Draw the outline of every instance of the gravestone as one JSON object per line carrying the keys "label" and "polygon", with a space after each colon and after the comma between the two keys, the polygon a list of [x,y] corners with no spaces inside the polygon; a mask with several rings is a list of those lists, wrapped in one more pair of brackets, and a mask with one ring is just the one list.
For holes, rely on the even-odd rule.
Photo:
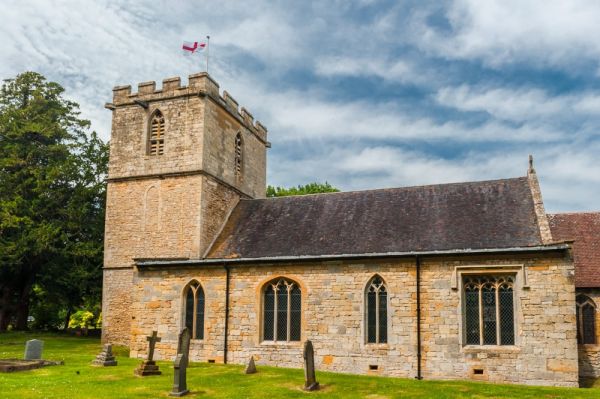
{"label": "gravestone", "polygon": [[179,335],[177,354],[174,363],[174,381],[173,388],[169,395],[178,397],[183,396],[189,393],[187,386],[186,375],[189,358],[189,351],[191,335],[189,330],[186,326]]}
{"label": "gravestone", "polygon": [[160,342],[161,338],[157,336],[157,331],[153,331],[151,336],[147,336],[146,338],[149,343],[149,347],[147,359],[142,362],[136,370],[135,368],[134,374],[139,376],[158,375],[162,374],[158,367],[153,359],[154,351],[156,342]]}
{"label": "gravestone", "polygon": [[245,374],[253,374],[257,372],[256,366],[255,363],[254,358],[255,357],[251,356],[247,366],[245,370]]}
{"label": "gravestone", "polygon": [[26,342],[26,345],[24,357],[25,360],[33,360],[42,359],[42,353],[44,342],[36,339],[33,339]]}
{"label": "gravestone", "polygon": [[98,354],[96,358],[92,363],[92,365],[99,366],[116,366],[117,362],[114,357],[112,353],[112,345],[108,344],[105,344],[102,351]]}
{"label": "gravestone", "polygon": [[312,343],[309,339],[304,344],[304,349],[303,353],[304,363],[305,381],[304,390],[310,391],[319,390],[319,384],[316,380],[315,372],[314,359],[314,351]]}

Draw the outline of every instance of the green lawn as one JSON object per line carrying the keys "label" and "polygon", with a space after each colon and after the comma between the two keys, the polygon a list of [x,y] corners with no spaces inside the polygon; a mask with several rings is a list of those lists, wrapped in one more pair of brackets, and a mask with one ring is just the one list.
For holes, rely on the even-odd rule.
{"label": "green lawn", "polygon": [[[362,376],[317,372],[317,378],[322,386],[322,391],[307,393],[300,389],[303,383],[303,370],[258,366],[259,372],[253,375],[244,375],[243,366],[193,363],[188,371],[188,386],[192,393],[186,397],[209,398],[306,398],[310,396],[328,398],[444,398],[600,398],[600,387],[585,389],[552,388],[500,385],[460,381],[448,382]],[[173,371],[171,362],[158,362],[163,372],[162,376],[136,377],[132,373],[140,360],[126,358],[126,349],[119,348],[115,350],[119,366],[102,368],[91,367],[90,363],[101,348],[98,339],[70,337],[48,334],[0,333],[0,358],[20,358],[23,354],[25,341],[34,337],[45,340],[44,357],[49,360],[64,360],[65,365],[48,367],[31,371],[10,373],[0,373],[0,398],[148,398],[167,397],[172,385]]]}

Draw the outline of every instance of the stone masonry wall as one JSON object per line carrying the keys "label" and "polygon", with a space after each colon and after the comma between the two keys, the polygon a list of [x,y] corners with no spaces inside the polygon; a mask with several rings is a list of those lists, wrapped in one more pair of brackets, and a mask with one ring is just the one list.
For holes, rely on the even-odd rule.
{"label": "stone masonry wall", "polygon": [[[113,112],[106,214],[105,239],[103,316],[104,320],[103,337],[104,342],[126,342],[130,340],[131,312],[124,294],[131,292],[132,272],[135,258],[200,258],[218,233],[227,216],[240,197],[264,197],[266,182],[266,129],[244,108],[239,109],[234,99],[227,93],[220,94],[218,85],[205,72],[189,76],[188,86],[182,86],[180,78],[163,79],[162,88],[157,89],[155,82],[139,83],[137,93],[132,93],[130,85],[113,88],[113,101],[105,106]],[[165,119],[164,151],[163,155],[148,155],[149,122],[155,110],[160,110]],[[235,138],[236,132],[242,132],[244,140],[244,179],[235,179],[233,175],[234,166]],[[116,268],[128,272],[118,272],[111,270]]]}
{"label": "stone masonry wall", "polygon": [[102,341],[122,345],[129,345],[131,318],[131,313],[132,299],[131,294],[133,275],[133,267],[124,269],[105,269],[103,275],[103,294],[102,313],[103,317],[102,324]]}
{"label": "stone masonry wall", "polygon": [[[212,175],[218,177],[232,186],[236,187],[251,198],[264,198],[266,194],[266,151],[264,139],[253,130],[249,129],[236,118],[231,115],[237,115],[237,103],[232,102],[231,97],[227,96],[228,104],[234,103],[234,107],[217,105],[214,101],[207,100],[206,106],[205,123],[206,127],[204,141],[203,169]],[[235,179],[235,138],[239,132],[242,137],[243,144],[242,169],[242,179]]]}
{"label": "stone masonry wall", "polygon": [[[524,264],[529,288],[523,287],[523,274],[518,271],[515,292],[516,345],[512,346],[463,346],[461,309],[462,291],[450,289],[449,270],[466,264],[458,260],[442,262],[425,262],[422,275],[422,309],[424,321],[423,336],[423,366],[425,378],[443,379],[455,377],[479,379],[497,382],[524,383],[538,385],[554,385],[577,386],[577,370],[576,327],[575,322],[573,265],[570,259],[550,256],[545,258],[506,259],[502,261],[488,259],[477,262],[483,266]],[[475,369],[481,370],[482,374],[475,374]]]}
{"label": "stone masonry wall", "polygon": [[183,328],[183,291],[185,286],[194,279],[200,283],[205,293],[205,323],[204,340],[191,340],[190,358],[206,361],[212,359],[218,362],[223,362],[225,302],[225,270],[221,267],[211,267],[199,269],[186,269],[162,271],[142,271],[135,277],[132,294],[135,299],[131,308],[131,313],[136,316],[132,321],[130,344],[130,357],[144,357],[147,353],[147,342],[145,337],[154,330],[158,331],[162,341],[156,344],[155,359],[160,360],[173,360],[176,354],[179,331]]}
{"label": "stone masonry wall", "polygon": [[576,293],[581,293],[586,295],[594,301],[596,305],[596,344],[584,344],[578,345],[579,357],[579,373],[581,377],[592,377],[596,378],[600,377],[600,312],[598,312],[598,308],[600,305],[600,289],[578,289]]}
{"label": "stone masonry wall", "polygon": [[[312,339],[315,347],[317,368],[324,370],[363,374],[370,373],[411,378],[416,376],[416,295],[414,259],[392,261],[328,262],[297,265],[283,264],[238,266],[231,269],[228,359],[230,363],[244,364],[252,354],[258,363],[286,367],[302,367],[302,341]],[[437,259],[424,261],[422,265],[422,294],[423,374],[426,379],[484,379],[490,381],[547,385],[576,386],[578,373],[574,299],[574,285],[569,273],[574,269],[569,258],[547,255],[543,257],[514,257]],[[222,269],[199,266],[194,268],[158,271],[140,271],[135,279],[134,310],[138,317],[132,338],[132,356],[144,356],[147,346],[144,336],[157,327],[165,338],[160,347],[162,359],[174,356],[177,332],[182,324],[181,291],[191,278],[196,278],[205,287],[207,314],[205,343],[195,342],[192,359],[199,361],[222,358],[224,286],[224,273]],[[452,288],[455,266],[481,267],[489,272],[488,267],[502,265],[511,268],[516,264],[526,266],[530,288],[520,288],[523,271],[515,271],[517,278],[516,345],[510,347],[472,346],[462,346],[461,290]],[[297,281],[302,289],[302,338],[301,342],[279,343],[261,342],[262,286],[280,275]],[[364,299],[366,284],[376,273],[386,281],[389,294],[389,330],[387,344],[365,344]],[[483,373],[474,375],[473,368],[483,369]],[[377,366],[376,372],[369,366]]]}

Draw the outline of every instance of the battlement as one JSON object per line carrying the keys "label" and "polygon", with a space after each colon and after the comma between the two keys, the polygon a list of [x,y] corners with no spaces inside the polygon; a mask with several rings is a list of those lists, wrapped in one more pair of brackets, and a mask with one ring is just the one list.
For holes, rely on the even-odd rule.
{"label": "battlement", "polygon": [[267,129],[248,112],[244,107],[240,107],[237,101],[226,91],[220,92],[218,83],[206,72],[188,75],[188,85],[181,85],[181,77],[164,78],[161,89],[157,89],[155,81],[142,82],[138,84],[137,92],[132,92],[132,85],[117,86],[113,88],[113,101],[104,106],[112,111],[118,107],[136,105],[147,106],[150,102],[161,101],[175,98],[197,96],[209,98],[224,109],[265,142],[267,138]]}

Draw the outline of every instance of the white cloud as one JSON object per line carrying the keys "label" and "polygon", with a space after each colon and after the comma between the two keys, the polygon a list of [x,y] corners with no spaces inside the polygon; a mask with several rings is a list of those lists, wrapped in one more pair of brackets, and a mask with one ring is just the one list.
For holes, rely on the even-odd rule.
{"label": "white cloud", "polygon": [[[600,3],[592,0],[572,0],[568,1],[556,0],[497,0],[489,1],[467,0],[456,0],[450,7],[446,15],[453,29],[452,33],[436,31],[434,27],[428,27],[423,19],[414,22],[411,28],[416,29],[413,38],[425,50],[453,59],[479,59],[491,66],[501,66],[509,63],[525,61],[540,65],[544,64],[565,67],[584,61],[592,61],[597,63],[600,57],[600,43],[597,39],[600,35]],[[428,17],[425,13],[422,18]]]}
{"label": "white cloud", "polygon": [[[412,8],[401,2],[383,10],[371,2],[273,3],[260,0],[247,7],[232,1],[182,2],[155,1],[152,6],[140,1],[5,1],[0,29],[0,77],[9,78],[25,70],[36,70],[66,87],[68,96],[81,104],[82,114],[103,137],[108,139],[111,115],[102,105],[111,99],[113,86],[176,76],[185,77],[204,68],[202,60],[180,57],[180,41],[211,36],[211,75],[243,105],[268,127],[273,147],[269,154],[269,182],[286,185],[325,179],[345,189],[369,188],[499,178],[524,174],[528,152],[535,152],[549,209],[597,209],[599,164],[596,155],[600,149],[590,140],[599,133],[600,95],[590,91],[554,96],[543,88],[509,89],[500,82],[468,85],[451,79],[450,72],[438,67],[439,58],[479,61],[497,68],[517,61],[537,66],[548,63],[568,70],[573,63],[599,60],[600,5],[596,3],[544,1],[482,2],[455,1],[446,11],[437,3],[420,3]],[[431,96],[432,106],[391,95],[384,98],[364,91],[353,97],[342,97],[326,86],[329,77],[357,79],[376,76],[388,87],[414,86]],[[438,30],[426,21],[433,11],[448,16],[453,30]],[[458,111],[450,117],[438,114],[433,105],[443,105]],[[468,120],[467,111],[485,111],[488,119]],[[574,130],[563,122],[575,118],[581,125]],[[297,70],[311,79],[289,79]]]}

